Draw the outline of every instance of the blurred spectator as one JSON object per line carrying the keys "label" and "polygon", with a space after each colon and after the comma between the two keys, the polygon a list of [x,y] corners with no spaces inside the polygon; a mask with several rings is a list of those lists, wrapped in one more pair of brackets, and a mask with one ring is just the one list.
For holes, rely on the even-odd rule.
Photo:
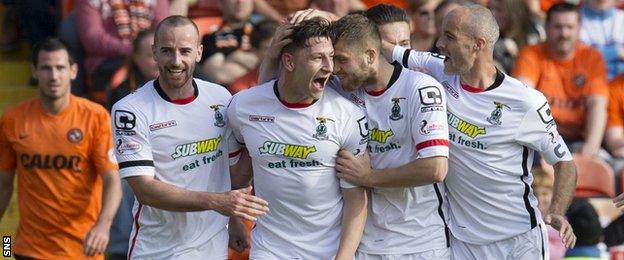
{"label": "blurred spectator", "polygon": [[[170,3],[170,15],[178,15],[187,16],[192,19],[202,17],[207,17],[211,16],[213,17],[222,16],[222,12],[218,1],[212,0],[172,0]],[[281,14],[272,6],[264,0],[253,0],[254,4],[254,11],[259,14],[269,19],[276,21],[281,21],[285,17]]]}
{"label": "blurred spectator", "polygon": [[624,11],[620,10],[615,7],[615,0],[586,0],[581,10],[581,27],[580,40],[585,43],[599,50],[603,56],[607,65],[608,79],[611,79],[624,71]]}
{"label": "blurred spectator", "polygon": [[[256,25],[250,37],[251,47],[251,51],[258,57],[262,60],[264,55],[270,44],[273,36],[275,32],[278,25],[276,22],[269,20],[263,20]],[[258,66],[252,70],[242,77],[233,82],[228,88],[232,95],[236,93],[249,88],[258,84]]]}
{"label": "blurred spectator", "polygon": [[403,0],[362,0],[363,3],[369,8],[379,4],[384,4],[393,5],[397,7],[402,9],[406,9],[407,7],[407,1]]}
{"label": "blurred spectator", "polygon": [[365,5],[359,0],[310,0],[310,8],[317,9],[333,13],[339,17],[345,16],[347,14],[351,12],[358,11],[362,11],[366,9],[366,5]]}
{"label": "blurred spectator", "polygon": [[[620,159],[624,159],[624,74],[621,74],[612,81],[609,88],[610,94],[608,109],[608,114],[607,127],[605,135],[605,143],[607,148],[613,157]],[[612,165],[617,173],[620,168],[621,166]]]}
{"label": "blurred spectator", "polygon": [[573,200],[566,215],[577,237],[576,246],[567,250],[564,259],[568,259],[571,260],[576,259],[593,260],[591,259],[600,260],[601,258],[601,251],[597,246],[600,242],[602,238],[602,229],[597,212],[585,197]]}
{"label": "blurred spectator", "polygon": [[528,44],[535,44],[541,42],[545,36],[543,26],[539,21],[532,19],[525,5],[524,0],[488,0],[489,7],[498,23],[500,30],[500,39],[495,43],[494,50],[494,60],[498,63],[498,67],[507,73],[509,73],[521,48]]}
{"label": "blurred spectator", "polygon": [[132,41],[140,31],[151,28],[168,15],[168,0],[77,0],[75,8],[76,20],[76,25],[85,54],[85,65],[87,72],[87,78],[90,82],[92,90],[103,92],[104,87],[108,84],[113,72],[122,66],[127,56],[132,53]]}
{"label": "blurred spectator", "polygon": [[441,0],[409,0],[407,11],[412,20],[412,26],[411,41],[412,49],[419,51],[430,51],[435,44],[437,37],[435,19],[435,9],[441,2]]}
{"label": "blurred spectator", "polygon": [[103,107],[85,99],[70,94],[70,81],[75,78],[78,68],[67,50],[67,46],[59,40],[49,38],[34,46],[32,57],[32,73],[38,84],[38,96],[20,103],[6,110],[0,120],[0,193],[0,219],[4,213],[13,194],[14,180],[17,175],[17,199],[20,218],[13,246],[16,259],[88,259],[102,259],[109,240],[109,230],[121,197],[120,180],[117,163],[113,156],[113,141],[109,115]]}
{"label": "blurred spectator", "polygon": [[223,23],[217,31],[203,37],[202,41],[203,47],[201,72],[208,80],[219,84],[228,85],[257,66],[259,61],[258,57],[249,51],[251,47],[249,37],[253,30],[253,26],[249,20],[253,10],[253,0],[219,0],[223,14]]}
{"label": "blurred spectator", "polygon": [[[553,194],[552,190],[554,181],[553,172],[548,172],[540,166],[535,166],[531,171],[533,175],[533,181],[532,186],[534,194],[538,201],[538,208],[544,217],[549,211]],[[558,260],[563,258],[566,250],[558,231],[549,225],[546,225],[548,236],[550,257],[549,260]]]}
{"label": "blurred spectator", "polygon": [[[114,103],[139,88],[145,83],[158,77],[159,73],[158,68],[153,56],[152,47],[154,40],[154,29],[150,29],[140,33],[133,42],[133,51],[131,56],[127,58],[126,66],[119,70],[124,73],[123,81],[114,78],[111,82],[111,92],[108,99],[109,103],[108,108],[110,109]],[[122,82],[118,85],[116,85],[117,82]]]}
{"label": "blurred spectator", "polygon": [[542,92],[548,100],[559,131],[572,150],[579,150],[582,154],[592,157],[599,155],[609,158],[605,151],[600,151],[603,135],[606,123],[606,110],[608,95],[608,88],[606,78],[606,68],[600,53],[596,50],[578,42],[579,28],[579,15],[575,6],[565,3],[554,5],[547,13],[546,28],[547,35],[545,43],[525,47],[521,50],[514,68],[514,75],[525,84]]}
{"label": "blurred spectator", "polygon": [[365,14],[370,20],[374,22],[380,32],[383,41],[389,42],[393,44],[408,48],[411,48],[410,33],[410,21],[407,14],[404,10],[393,5],[379,4],[368,9]]}
{"label": "blurred spectator", "polygon": [[[435,19],[436,36],[435,37],[437,42],[438,37],[442,34],[442,23],[444,16],[454,9],[455,8],[461,6],[462,3],[461,0],[444,0],[438,5],[434,11]],[[434,45],[430,51],[434,53],[440,53],[437,47],[434,42]]]}

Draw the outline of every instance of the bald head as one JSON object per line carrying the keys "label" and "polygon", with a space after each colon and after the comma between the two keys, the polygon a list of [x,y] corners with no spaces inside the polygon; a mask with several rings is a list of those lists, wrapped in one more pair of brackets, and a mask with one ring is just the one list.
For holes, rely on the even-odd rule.
{"label": "bald head", "polygon": [[461,29],[464,32],[470,36],[476,38],[484,38],[488,46],[492,47],[499,37],[499,28],[495,19],[490,10],[480,5],[462,6],[454,9],[449,13],[445,19],[449,22],[457,24]]}
{"label": "bald head", "polygon": [[157,26],[155,30],[154,38],[154,42],[157,42],[157,40],[162,33],[169,28],[174,27],[192,26],[194,29],[197,35],[198,41],[199,39],[199,31],[197,26],[190,18],[183,16],[178,15],[174,15],[166,18],[160,22]]}

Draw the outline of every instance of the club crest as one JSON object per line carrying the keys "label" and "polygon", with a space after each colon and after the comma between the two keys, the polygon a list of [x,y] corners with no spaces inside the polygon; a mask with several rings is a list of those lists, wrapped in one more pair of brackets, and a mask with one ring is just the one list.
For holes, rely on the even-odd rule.
{"label": "club crest", "polygon": [[316,119],[318,122],[318,124],[316,128],[316,132],[317,133],[313,134],[313,137],[319,140],[327,140],[327,128],[326,124],[329,120],[330,121],[334,122],[334,120],[330,118],[326,117],[316,117]]}
{"label": "club crest", "polygon": [[503,108],[507,108],[505,109],[510,110],[509,106],[505,104],[500,102],[494,101],[495,107],[494,111],[492,111],[490,116],[486,120],[490,123],[497,126],[502,124],[501,119],[503,111]]}
{"label": "club crest", "polygon": [[393,104],[391,111],[391,115],[388,117],[392,120],[395,121],[399,120],[403,118],[403,116],[401,113],[400,100],[407,99],[403,97],[396,97],[391,99]]}
{"label": "club crest", "polygon": [[222,127],[225,126],[224,116],[223,115],[220,111],[220,107],[224,107],[223,105],[217,104],[215,105],[211,105],[210,108],[213,109],[214,113],[215,113],[214,116],[215,121],[214,125],[218,127]]}

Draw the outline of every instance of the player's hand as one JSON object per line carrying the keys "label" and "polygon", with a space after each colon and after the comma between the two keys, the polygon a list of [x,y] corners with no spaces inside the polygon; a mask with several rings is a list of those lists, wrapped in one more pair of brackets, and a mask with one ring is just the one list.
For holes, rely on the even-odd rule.
{"label": "player's hand", "polygon": [[247,239],[247,231],[245,226],[243,222],[240,218],[236,217],[231,217],[229,223],[228,227],[229,239],[229,247],[236,251],[240,253],[250,246]]}
{"label": "player's hand", "polygon": [[561,215],[553,214],[548,214],[544,219],[545,223],[551,226],[555,229],[559,231],[559,234],[562,239],[564,245],[568,248],[574,248],[576,241],[576,237],[571,226],[565,217]]}
{"label": "player's hand", "polygon": [[600,146],[599,145],[595,145],[585,142],[587,143],[584,143],[581,150],[581,154],[592,158],[598,157],[599,153]]}
{"label": "player's hand", "polygon": [[222,192],[222,197],[215,207],[215,210],[226,216],[240,217],[252,221],[256,221],[256,215],[265,215],[269,211],[268,202],[258,197],[249,194],[253,188],[250,185],[248,187],[223,193]]}
{"label": "player's hand", "polygon": [[311,18],[319,17],[331,22],[338,20],[338,17],[332,13],[316,9],[314,9],[308,8],[310,9],[301,10],[296,12],[288,19],[291,24],[296,25],[303,21],[313,19]]}
{"label": "player's hand", "polygon": [[86,256],[93,256],[104,253],[107,247],[109,240],[110,224],[108,225],[97,222],[96,223],[87,234],[84,241],[83,246],[83,251]]}
{"label": "player's hand", "polygon": [[371,170],[370,158],[367,152],[366,152],[361,155],[356,157],[350,152],[343,149],[338,152],[338,157],[336,160],[336,165],[337,177],[345,180],[355,185],[365,187],[371,187],[372,169]]}
{"label": "player's hand", "polygon": [[284,47],[292,42],[291,36],[293,32],[293,25],[288,23],[281,25],[277,28],[275,33],[267,50],[266,51],[266,58],[271,60],[275,60],[279,59],[281,52]]}

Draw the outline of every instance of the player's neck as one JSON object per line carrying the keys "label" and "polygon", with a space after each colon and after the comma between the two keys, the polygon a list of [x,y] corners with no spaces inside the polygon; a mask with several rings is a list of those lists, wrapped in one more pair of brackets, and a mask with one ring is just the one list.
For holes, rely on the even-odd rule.
{"label": "player's neck", "polygon": [[391,64],[385,61],[380,61],[379,64],[376,77],[376,81],[373,81],[371,85],[365,88],[369,91],[378,92],[387,89],[392,76],[394,71],[394,66]]}
{"label": "player's neck", "polygon": [[170,87],[163,79],[159,77],[158,80],[160,86],[170,100],[179,100],[191,97],[195,94],[195,90],[192,84],[192,79],[191,79],[186,83],[185,83],[183,87],[177,88]]}
{"label": "player's neck", "polygon": [[488,60],[482,60],[484,61],[476,60],[474,63],[473,67],[467,72],[460,75],[460,79],[462,83],[469,85],[476,88],[486,89],[494,83],[496,79],[496,68],[492,59]]}
{"label": "player's neck", "polygon": [[296,88],[304,86],[304,84],[298,84],[296,80],[292,77],[290,75],[286,75],[282,73],[278,79],[277,86],[277,90],[279,95],[279,99],[287,103],[294,104],[310,104],[314,101],[312,98],[308,97]]}
{"label": "player's neck", "polygon": [[56,115],[60,113],[62,111],[69,105],[70,101],[70,95],[68,92],[68,94],[60,98],[53,99],[51,98],[46,97],[40,94],[40,98],[39,99],[41,103],[43,110],[47,113],[52,115]]}

